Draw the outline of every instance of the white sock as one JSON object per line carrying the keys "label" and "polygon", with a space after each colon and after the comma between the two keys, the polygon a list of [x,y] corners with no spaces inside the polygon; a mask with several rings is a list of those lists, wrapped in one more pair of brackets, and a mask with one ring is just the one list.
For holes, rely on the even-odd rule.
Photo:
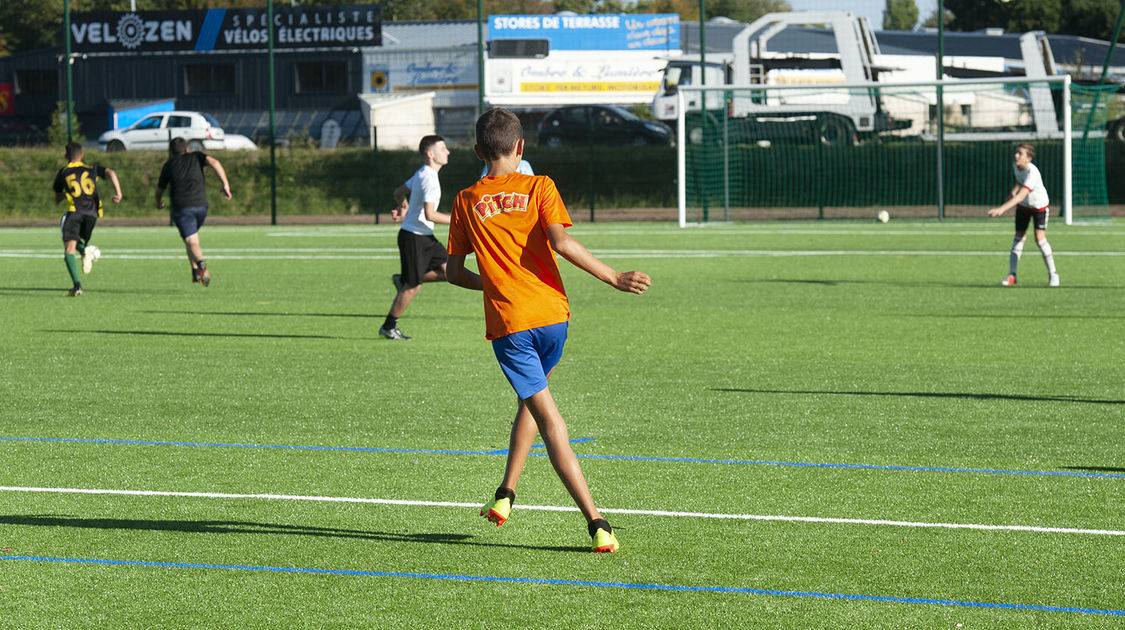
{"label": "white sock", "polygon": [[1017,269],[1024,245],[1026,239],[1026,235],[1014,237],[1010,257],[1010,275],[1016,275]]}
{"label": "white sock", "polygon": [[1048,271],[1052,275],[1056,275],[1057,273],[1053,257],[1053,251],[1050,245],[1046,239],[1041,240],[1043,241],[1038,241],[1037,243]]}

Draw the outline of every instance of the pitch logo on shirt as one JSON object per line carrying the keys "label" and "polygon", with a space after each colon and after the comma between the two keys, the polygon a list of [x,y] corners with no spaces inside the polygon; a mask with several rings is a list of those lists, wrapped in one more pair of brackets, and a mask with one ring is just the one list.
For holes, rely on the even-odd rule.
{"label": "pitch logo on shirt", "polygon": [[503,212],[526,211],[530,195],[504,192],[490,195],[484,195],[473,207],[478,217],[483,221]]}

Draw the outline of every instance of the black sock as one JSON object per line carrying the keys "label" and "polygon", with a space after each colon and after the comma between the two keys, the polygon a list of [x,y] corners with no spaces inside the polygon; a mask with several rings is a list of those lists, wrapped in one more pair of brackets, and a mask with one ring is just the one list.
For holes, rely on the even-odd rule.
{"label": "black sock", "polygon": [[599,518],[588,523],[589,536],[593,537],[598,529],[603,529],[610,533],[614,531],[606,519]]}
{"label": "black sock", "polygon": [[397,317],[394,317],[388,314],[384,322],[383,327],[384,329],[389,330],[396,328],[398,319]]}
{"label": "black sock", "polygon": [[506,497],[513,505],[515,498],[515,494],[513,490],[503,487],[498,487],[495,493],[495,499],[499,500]]}

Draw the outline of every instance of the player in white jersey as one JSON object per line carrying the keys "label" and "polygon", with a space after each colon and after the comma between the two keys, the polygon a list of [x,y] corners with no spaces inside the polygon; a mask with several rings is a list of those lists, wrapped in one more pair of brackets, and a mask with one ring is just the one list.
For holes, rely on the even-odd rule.
{"label": "player in white jersey", "polygon": [[400,273],[392,275],[396,296],[379,334],[391,340],[409,340],[396,325],[399,319],[424,282],[444,282],[448,257],[445,246],[433,236],[434,223],[449,224],[451,215],[437,211],[441,193],[438,172],[449,160],[450,152],[442,136],[428,135],[420,140],[419,151],[425,161],[412,177],[393,192],[397,205],[392,211],[392,218],[403,222],[397,238],[400,255]]}
{"label": "player in white jersey", "polygon": [[1049,200],[1040,172],[1032,162],[1034,158],[1034,147],[1026,143],[1017,145],[1014,160],[1013,169],[1016,181],[1009,198],[1005,203],[988,211],[989,216],[996,217],[1001,216],[1011,208],[1016,206],[1015,234],[1010,255],[1010,272],[1002,282],[1002,286],[1014,286],[1017,281],[1017,269],[1025,241],[1028,224],[1033,222],[1035,238],[1048,272],[1048,285],[1052,287],[1059,286],[1059,276],[1056,269],[1052,249],[1045,236],[1048,221],[1049,207]]}

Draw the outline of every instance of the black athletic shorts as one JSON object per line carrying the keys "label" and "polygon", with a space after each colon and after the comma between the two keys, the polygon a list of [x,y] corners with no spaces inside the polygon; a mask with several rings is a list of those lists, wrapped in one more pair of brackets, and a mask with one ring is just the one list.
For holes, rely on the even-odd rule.
{"label": "black athletic shorts", "polygon": [[418,235],[406,230],[399,230],[397,241],[400,254],[400,270],[402,282],[406,286],[416,286],[422,284],[422,277],[426,272],[439,270],[448,261],[448,255],[445,247],[432,235]]}
{"label": "black athletic shorts", "polygon": [[64,243],[70,241],[77,241],[83,244],[87,243],[91,237],[98,218],[92,215],[83,214],[78,212],[66,212],[61,221],[61,225],[62,239]]}
{"label": "black athletic shorts", "polygon": [[1048,221],[1049,207],[1038,210],[1027,207],[1021,205],[1016,207],[1015,224],[1015,228],[1016,232],[1026,232],[1029,223],[1033,223],[1035,229],[1042,230],[1046,230]]}

